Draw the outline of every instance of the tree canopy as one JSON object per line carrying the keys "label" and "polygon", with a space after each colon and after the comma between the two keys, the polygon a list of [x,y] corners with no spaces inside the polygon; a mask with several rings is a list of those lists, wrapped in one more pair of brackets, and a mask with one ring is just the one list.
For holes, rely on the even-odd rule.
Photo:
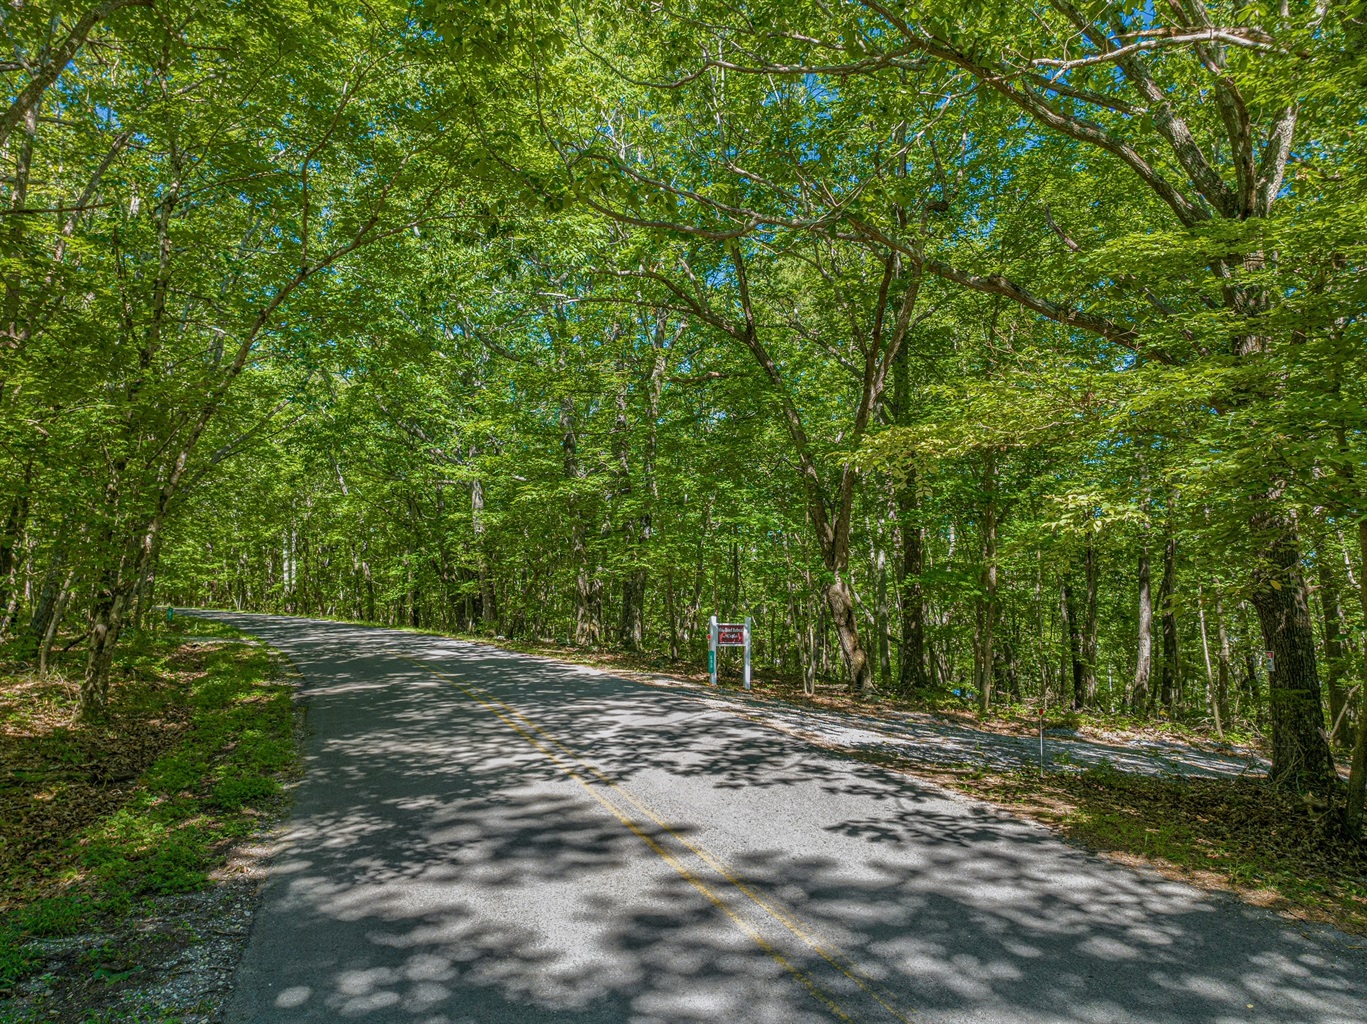
{"label": "tree canopy", "polygon": [[1333,787],[1335,750],[1357,743],[1350,808],[1361,808],[1367,737],[1361,701],[1367,608],[1362,242],[1367,221],[1367,16],[1361,3],[1230,0],[847,3],[563,0],[195,3],[191,0],[22,1],[6,8],[0,228],[0,638],[39,664],[56,644],[87,650],[83,706],[100,714],[119,636],[164,602],[205,603],[626,649],[691,664],[704,658],[707,617],[752,617],[763,671],[847,685],[862,696],[940,692],[981,706],[1027,701],[1270,733],[1275,781],[1301,790]]}

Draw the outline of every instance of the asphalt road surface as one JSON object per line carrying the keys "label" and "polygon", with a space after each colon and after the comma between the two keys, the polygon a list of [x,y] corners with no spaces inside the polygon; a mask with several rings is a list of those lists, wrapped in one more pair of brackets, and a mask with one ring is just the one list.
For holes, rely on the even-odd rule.
{"label": "asphalt road surface", "polygon": [[236,983],[229,1021],[389,1021],[419,1024],[691,1024],[695,1022],[1345,1022],[1367,1022],[1367,953],[1362,940],[1303,924],[1090,856],[1025,823],[907,777],[834,754],[690,695],[459,641],[300,619],[213,613],[285,652],[303,673],[308,725],[303,778]]}

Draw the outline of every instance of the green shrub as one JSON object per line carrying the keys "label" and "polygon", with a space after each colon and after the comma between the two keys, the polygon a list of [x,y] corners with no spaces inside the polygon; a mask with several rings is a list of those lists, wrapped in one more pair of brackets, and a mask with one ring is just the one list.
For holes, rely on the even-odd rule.
{"label": "green shrub", "polygon": [[0,922],[0,995],[8,994],[39,962],[39,957],[26,941],[23,932],[12,924]]}

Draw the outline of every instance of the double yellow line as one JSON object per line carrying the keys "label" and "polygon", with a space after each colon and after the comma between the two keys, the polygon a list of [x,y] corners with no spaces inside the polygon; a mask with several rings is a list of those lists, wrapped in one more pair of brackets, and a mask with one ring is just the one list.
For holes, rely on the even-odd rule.
{"label": "double yellow line", "polygon": [[581,786],[597,802],[702,895],[732,920],[755,944],[793,976],[808,992],[842,1021],[855,1021],[811,976],[782,953],[702,879],[636,821],[603,794],[599,787],[608,789],[658,827],[850,981],[887,1012],[899,1024],[913,1023],[874,982],[857,969],[847,956],[819,940],[788,911],[738,877],[726,864],[673,828],[641,800],[518,710],[479,687],[473,686],[414,657],[397,652],[389,652],[453,686],[499,720]]}

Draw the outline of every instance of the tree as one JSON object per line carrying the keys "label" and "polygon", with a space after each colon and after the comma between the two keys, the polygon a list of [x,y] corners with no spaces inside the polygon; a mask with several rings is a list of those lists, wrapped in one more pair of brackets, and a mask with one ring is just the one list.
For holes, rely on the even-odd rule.
{"label": "tree", "polygon": [[[1081,8],[1065,2],[987,5],[967,17],[958,4],[928,4],[909,17],[874,0],[865,0],[854,19],[820,5],[787,4],[739,23],[729,8],[701,4],[678,19],[681,40],[695,24],[709,26],[701,63],[682,45],[669,51],[660,78],[694,82],[712,70],[784,80],[817,75],[847,91],[864,79],[894,87],[905,77],[930,75],[937,84],[959,78],[972,83],[964,101],[987,108],[1002,104],[1028,119],[1036,145],[1010,150],[1013,163],[1026,164],[1064,153],[1109,177],[1123,175],[1143,189],[1149,201],[1132,204],[1138,219],[1079,244],[1044,206],[1037,214],[1092,282],[1089,301],[1049,299],[1050,278],[1020,279],[934,255],[934,233],[853,201],[832,212],[852,233],[900,252],[920,271],[963,287],[1001,297],[1056,322],[1155,367],[1172,367],[1176,384],[1189,394],[1187,369],[1229,363],[1240,383],[1221,381],[1202,398],[1217,409],[1248,411],[1276,398],[1267,370],[1296,340],[1296,331],[1270,332],[1278,302],[1266,276],[1289,261],[1270,236],[1278,209],[1300,205],[1306,185],[1285,175],[1298,139],[1311,149],[1341,149],[1335,104],[1314,84],[1336,73],[1341,26],[1323,4],[1256,5],[1237,16],[1230,4],[1185,2],[1157,10],[1113,1]],[[1320,731],[1321,699],[1296,524],[1285,508],[1287,480],[1276,470],[1244,480],[1243,524],[1258,539],[1251,595],[1268,649],[1274,652],[1274,777],[1289,785],[1323,789],[1333,778],[1332,758]],[[1156,238],[1178,258],[1151,261]],[[774,33],[753,27],[772,23],[788,29]]]}

